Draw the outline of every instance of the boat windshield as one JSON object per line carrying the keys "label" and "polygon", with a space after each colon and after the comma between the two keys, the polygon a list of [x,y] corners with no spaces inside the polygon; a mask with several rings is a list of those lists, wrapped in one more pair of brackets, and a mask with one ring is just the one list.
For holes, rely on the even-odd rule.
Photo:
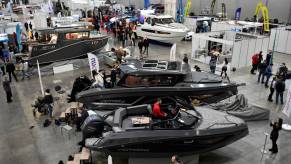
{"label": "boat windshield", "polygon": [[172,18],[155,18],[153,19],[154,23],[161,24],[168,24],[175,23],[174,19]]}
{"label": "boat windshield", "polygon": [[174,129],[189,128],[193,128],[193,127],[199,120],[199,116],[193,111],[187,111],[186,109],[182,108],[179,111],[173,118],[162,121],[158,121],[158,122],[152,124],[152,128],[155,129]]}
{"label": "boat windshield", "polygon": [[147,87],[164,86],[174,86],[180,80],[180,76],[171,75],[129,75],[124,78],[120,80],[118,85],[126,87]]}

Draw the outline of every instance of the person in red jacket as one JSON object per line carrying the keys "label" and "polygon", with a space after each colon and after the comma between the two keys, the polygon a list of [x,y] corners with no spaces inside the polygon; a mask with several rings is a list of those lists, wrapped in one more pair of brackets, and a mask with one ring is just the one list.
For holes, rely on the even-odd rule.
{"label": "person in red jacket", "polygon": [[168,116],[167,115],[166,113],[162,111],[160,106],[162,102],[161,98],[160,100],[159,98],[155,104],[154,102],[153,109],[153,115],[155,118],[164,119]]}
{"label": "person in red jacket", "polygon": [[[259,63],[259,54],[254,54],[252,57],[252,68],[250,72],[252,73],[250,74],[255,74],[254,71],[257,70]],[[261,51],[260,54],[262,53]]]}

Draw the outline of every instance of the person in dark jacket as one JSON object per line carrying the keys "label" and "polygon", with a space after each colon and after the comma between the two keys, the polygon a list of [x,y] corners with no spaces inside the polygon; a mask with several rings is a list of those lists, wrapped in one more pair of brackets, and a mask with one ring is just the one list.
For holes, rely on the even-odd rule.
{"label": "person in dark jacket", "polygon": [[12,80],[12,76],[11,78],[12,74],[15,79],[15,81],[18,81],[17,77],[15,73],[15,65],[11,62],[13,61],[9,61],[6,66],[6,72],[7,72],[9,76],[9,80],[11,83]]}
{"label": "person in dark jacket", "polygon": [[279,132],[282,128],[282,125],[283,121],[280,117],[278,120],[278,122],[271,122],[270,125],[272,128],[271,135],[270,133],[270,138],[272,142],[272,148],[268,150],[271,151],[273,153],[278,153],[278,147],[276,142],[277,142],[279,136]]}
{"label": "person in dark jacket", "polygon": [[10,81],[9,81],[7,76],[4,76],[4,80],[2,86],[3,84],[3,88],[6,94],[7,99],[7,103],[13,102],[12,101],[12,93],[10,85]]}
{"label": "person in dark jacket", "polygon": [[285,83],[282,79],[278,79],[276,82],[275,88],[276,92],[276,104],[278,104],[279,96],[280,98],[281,104],[283,104],[283,96],[285,89]]}
{"label": "person in dark jacket", "polygon": [[145,52],[148,58],[148,50],[149,44],[149,40],[145,37],[144,41],[143,39],[144,52],[143,52],[145,55]]}
{"label": "person in dark jacket", "polygon": [[266,60],[265,61],[259,64],[258,67],[259,72],[258,79],[258,84],[260,81],[261,80],[262,85],[264,82],[265,74],[264,76],[267,66],[268,66]]}
{"label": "person in dark jacket", "polygon": [[272,68],[273,64],[271,64],[268,66],[267,67],[265,71],[264,76],[266,76],[267,80],[266,78],[265,84],[266,89],[268,86],[269,80],[272,75],[272,71],[273,73]]}
{"label": "person in dark jacket", "polygon": [[286,76],[288,72],[288,69],[285,63],[284,63],[280,64],[280,66],[277,74],[278,74],[280,78],[283,78],[281,79],[285,81],[286,80]]}
{"label": "person in dark jacket", "polygon": [[141,38],[138,42],[139,52],[140,52],[140,56],[142,56],[142,51],[144,44],[143,46],[143,42]]}
{"label": "person in dark jacket", "polygon": [[29,27],[32,32],[32,23],[30,21],[29,26]]}
{"label": "person in dark jacket", "polygon": [[259,60],[258,64],[260,64],[263,60],[262,50],[261,52],[260,50],[258,58]]}
{"label": "person in dark jacket", "polygon": [[43,103],[45,104],[50,117],[52,117],[53,108],[52,104],[53,106],[53,97],[50,92],[50,89],[46,89],[45,91],[45,95],[43,99]]}
{"label": "person in dark jacket", "polygon": [[29,29],[27,21],[26,23],[25,21],[24,26],[26,30],[27,33]]}
{"label": "person in dark jacket", "polygon": [[271,63],[272,54],[270,53],[269,52],[266,56],[266,64],[268,65],[272,64]]}
{"label": "person in dark jacket", "polygon": [[111,79],[111,87],[114,87],[116,83],[116,73],[117,75],[116,71],[115,66],[114,66],[111,71],[111,75],[110,73]]}

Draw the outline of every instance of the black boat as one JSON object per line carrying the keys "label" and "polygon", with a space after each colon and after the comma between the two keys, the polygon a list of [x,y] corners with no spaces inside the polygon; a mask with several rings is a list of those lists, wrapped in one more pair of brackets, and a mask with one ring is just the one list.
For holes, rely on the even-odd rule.
{"label": "black boat", "polygon": [[82,28],[78,29],[72,28],[62,28],[60,29],[45,29],[41,30],[41,29],[37,30],[40,36],[38,42],[29,43],[31,51],[30,55],[28,59],[31,64],[35,65],[38,59],[40,64],[45,64],[77,58],[87,55],[87,53],[92,52],[98,52],[103,49],[107,43],[109,36],[103,36],[99,35],[93,36],[89,29]]}
{"label": "black boat", "polygon": [[[116,109],[114,112],[95,111],[98,114],[89,116],[85,121],[82,127],[83,135],[85,141],[85,145],[88,149],[104,152],[113,156],[139,157],[168,156],[171,154],[188,155],[204,153],[223,147],[236,141],[242,138],[248,134],[248,128],[245,122],[238,118],[225,113],[202,107],[198,107],[195,109],[186,102],[180,99],[174,99],[168,98],[166,106],[162,102],[161,109],[167,113],[171,112],[168,118],[163,120],[152,117],[152,106],[147,104]],[[174,105],[175,112],[166,108],[170,104]]]}
{"label": "black boat", "polygon": [[[232,96],[237,94],[238,90],[237,91],[238,84],[230,82],[223,82],[221,77],[216,75],[203,72],[198,72],[184,73],[178,70],[176,66],[182,65],[177,62],[168,62],[161,64],[160,69],[148,68],[153,66],[153,64],[146,62],[142,67],[136,66],[138,65],[126,64],[121,66],[121,77],[116,86],[112,88],[106,88],[102,89],[98,88],[93,88],[81,92],[76,96],[77,100],[78,101],[90,106],[93,103],[125,103],[134,105],[141,104],[137,102],[143,98],[147,98],[159,96],[177,96],[185,99],[198,100],[204,103],[211,103],[218,102]],[[71,97],[75,97],[72,93]],[[147,68],[144,67],[145,64]]]}

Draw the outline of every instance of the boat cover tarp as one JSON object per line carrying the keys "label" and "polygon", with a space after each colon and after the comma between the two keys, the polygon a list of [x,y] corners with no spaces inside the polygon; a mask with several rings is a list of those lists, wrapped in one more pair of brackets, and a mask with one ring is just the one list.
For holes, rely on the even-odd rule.
{"label": "boat cover tarp", "polygon": [[246,121],[254,121],[265,120],[269,120],[270,112],[270,110],[266,109],[256,105],[249,105],[248,102],[247,98],[243,95],[242,94],[240,95],[234,96],[234,99],[229,102],[223,102],[216,104],[212,104],[209,106],[216,110],[223,111],[224,111],[229,114],[240,118],[245,120]]}

